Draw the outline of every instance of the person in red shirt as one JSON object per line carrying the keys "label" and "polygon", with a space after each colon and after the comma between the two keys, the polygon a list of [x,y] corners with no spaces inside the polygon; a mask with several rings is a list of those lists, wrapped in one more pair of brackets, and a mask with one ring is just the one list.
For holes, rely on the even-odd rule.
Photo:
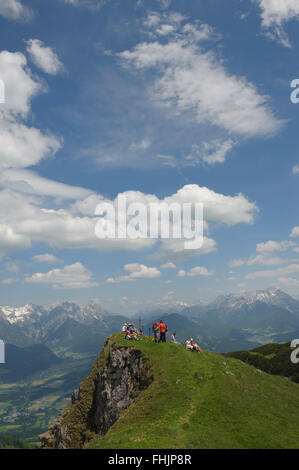
{"label": "person in red shirt", "polygon": [[166,342],[166,335],[167,327],[165,323],[164,324],[162,320],[160,320],[160,326],[159,324],[160,333],[160,337],[159,342]]}

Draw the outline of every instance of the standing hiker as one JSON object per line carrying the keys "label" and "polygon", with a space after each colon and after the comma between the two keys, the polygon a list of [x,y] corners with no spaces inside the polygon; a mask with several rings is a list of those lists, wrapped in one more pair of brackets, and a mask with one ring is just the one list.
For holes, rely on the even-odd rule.
{"label": "standing hiker", "polygon": [[166,338],[167,326],[161,319],[160,322],[159,328],[160,332],[160,337],[159,342],[166,342]]}
{"label": "standing hiker", "polygon": [[154,341],[156,343],[160,342],[159,341],[158,335],[159,329],[159,324],[157,320],[153,325]]}

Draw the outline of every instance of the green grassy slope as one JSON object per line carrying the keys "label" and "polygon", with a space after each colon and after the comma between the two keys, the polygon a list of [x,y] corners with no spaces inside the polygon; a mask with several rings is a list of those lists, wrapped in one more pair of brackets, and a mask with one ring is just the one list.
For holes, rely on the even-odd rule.
{"label": "green grassy slope", "polygon": [[[183,346],[167,343],[155,344],[146,338],[133,344],[148,357],[155,378],[148,388],[137,396],[135,404],[123,412],[118,420],[103,437],[94,439],[87,447],[92,448],[114,448],[118,449],[157,448],[299,448],[299,402],[298,385],[282,377],[269,375],[237,360],[205,351],[199,354],[186,351]],[[109,344],[113,342],[115,346],[128,346],[128,341],[123,340],[123,334],[116,334],[109,338]]]}
{"label": "green grassy slope", "polygon": [[299,364],[293,364],[290,359],[292,350],[289,342],[282,344],[276,344],[274,343],[265,345],[254,349],[250,351],[237,351],[225,354],[228,357],[233,357],[241,360],[246,363],[254,366],[266,372],[277,375],[288,377],[295,382],[299,384]]}

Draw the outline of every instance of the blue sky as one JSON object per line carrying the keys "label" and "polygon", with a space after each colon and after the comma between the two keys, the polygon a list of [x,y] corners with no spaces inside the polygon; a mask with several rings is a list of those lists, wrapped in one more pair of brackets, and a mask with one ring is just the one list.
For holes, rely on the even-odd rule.
{"label": "blue sky", "polygon": [[[0,78],[5,83],[6,99],[0,106],[0,252],[1,258],[0,287],[2,304],[19,305],[29,302],[46,304],[67,299],[84,303],[97,298],[107,309],[117,312],[129,312],[156,307],[177,306],[212,300],[216,295],[275,286],[299,296],[298,143],[299,106],[290,102],[291,80],[298,78],[299,6],[297,0],[287,0],[280,5],[273,0],[229,0],[161,1],[7,0],[0,2]],[[120,194],[129,191],[132,199],[147,204],[152,199],[185,202],[190,200],[204,203],[205,239],[202,249],[190,253],[177,242],[106,243],[97,239],[94,233],[94,208],[99,201],[112,201]]]}

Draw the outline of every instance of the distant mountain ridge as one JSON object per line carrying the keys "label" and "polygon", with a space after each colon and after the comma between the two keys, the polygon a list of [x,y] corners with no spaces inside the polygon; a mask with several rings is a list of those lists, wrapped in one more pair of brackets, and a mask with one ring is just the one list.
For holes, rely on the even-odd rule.
{"label": "distant mountain ridge", "polygon": [[[169,332],[176,331],[180,341],[184,341],[190,335],[197,339],[205,348],[220,352],[226,352],[243,349],[251,349],[265,343],[278,342],[286,342],[299,336],[299,301],[279,289],[271,289],[218,296],[213,302],[207,304],[203,303],[177,310],[164,310],[158,309],[139,314],[147,334],[154,320],[162,318],[167,319]],[[93,301],[84,306],[79,305],[74,302],[64,302],[47,307],[31,304],[20,307],[0,307],[0,337],[6,341],[21,347],[34,343],[41,343],[51,348],[68,348],[81,352],[97,352],[104,342],[107,335],[119,330],[126,319],[123,315],[113,314],[103,309],[99,303]],[[139,319],[136,313],[135,322]]]}
{"label": "distant mountain ridge", "polygon": [[46,307],[32,304],[28,304],[22,307],[0,307],[0,337],[6,342],[22,347],[35,343],[41,343],[51,348],[60,347],[69,347],[88,352],[97,352],[99,345],[101,347],[106,336],[111,333],[119,330],[126,317],[119,315],[114,315],[106,311],[97,302],[89,302],[86,306],[81,306],[73,302],[63,302],[54,306]]}
{"label": "distant mountain ridge", "polygon": [[5,364],[1,364],[0,373],[0,382],[4,381],[9,381],[20,380],[27,376],[31,375],[38,371],[44,370],[51,366],[60,362],[60,359],[47,347],[41,344],[35,344],[22,348],[10,344],[6,344],[5,357]]}

